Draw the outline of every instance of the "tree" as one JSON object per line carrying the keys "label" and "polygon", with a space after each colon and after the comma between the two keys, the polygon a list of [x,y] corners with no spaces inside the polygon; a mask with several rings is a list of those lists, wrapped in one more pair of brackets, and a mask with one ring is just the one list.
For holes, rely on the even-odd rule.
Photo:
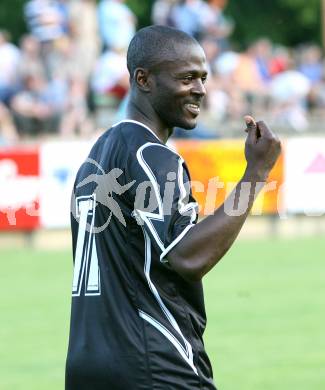
{"label": "tree", "polygon": [[18,42],[20,37],[26,32],[26,26],[24,20],[23,11],[23,7],[26,1],[22,0],[1,0],[0,15],[0,28],[9,31],[14,42]]}
{"label": "tree", "polygon": [[[252,41],[262,36],[268,37],[277,43],[293,46],[305,42],[321,43],[321,0],[230,0],[225,13],[235,21],[235,29],[232,39],[235,45],[239,48],[243,48]],[[0,15],[0,28],[6,29],[11,33],[13,40],[17,43],[22,34],[26,32],[26,27],[23,15],[23,7],[27,0],[1,0]],[[137,16],[139,28],[151,24],[151,9],[155,0],[126,0],[126,3]]]}
{"label": "tree", "polygon": [[321,7],[320,0],[238,0],[230,0],[226,12],[235,22],[235,30],[232,38],[235,44],[242,48],[254,40],[262,36],[268,37],[277,43],[293,46],[305,42],[310,42],[321,43]]}
{"label": "tree", "polygon": [[139,0],[127,0],[126,3],[135,14],[137,16],[138,20],[138,28],[141,28],[151,24],[151,9],[154,2],[154,0],[145,0],[147,1]]}

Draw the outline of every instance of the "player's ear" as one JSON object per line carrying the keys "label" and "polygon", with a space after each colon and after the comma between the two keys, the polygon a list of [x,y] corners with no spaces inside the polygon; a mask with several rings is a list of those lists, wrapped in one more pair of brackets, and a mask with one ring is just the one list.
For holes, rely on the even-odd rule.
{"label": "player's ear", "polygon": [[134,72],[134,79],[138,87],[138,88],[144,92],[150,92],[151,88],[151,83],[149,70],[142,68],[136,68]]}

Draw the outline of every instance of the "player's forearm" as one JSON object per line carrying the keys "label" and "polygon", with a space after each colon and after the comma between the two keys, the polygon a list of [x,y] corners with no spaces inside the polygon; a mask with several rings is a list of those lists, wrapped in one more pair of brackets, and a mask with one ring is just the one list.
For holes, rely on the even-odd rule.
{"label": "player's forearm", "polygon": [[195,281],[201,279],[224,255],[232,245],[239,233],[248,215],[256,196],[263,186],[266,179],[266,174],[258,174],[247,170],[244,176],[227,199],[224,204],[215,211],[213,215],[209,216],[192,228],[188,233],[170,253],[168,259],[172,267],[186,279]]}

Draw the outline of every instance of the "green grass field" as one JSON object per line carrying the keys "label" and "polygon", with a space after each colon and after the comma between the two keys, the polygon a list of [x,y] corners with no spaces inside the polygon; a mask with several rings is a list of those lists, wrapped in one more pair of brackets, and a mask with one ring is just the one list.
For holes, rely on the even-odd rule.
{"label": "green grass field", "polygon": [[[205,291],[208,321],[205,337],[206,346],[212,361],[216,383],[221,390],[325,390],[325,238],[289,240],[274,239],[255,241],[239,241],[205,280]],[[48,252],[16,249],[18,250],[0,250],[1,271],[0,302],[1,323],[0,330],[0,390],[60,390],[64,388],[64,367],[67,344],[70,307],[70,290],[72,270],[70,252]]]}

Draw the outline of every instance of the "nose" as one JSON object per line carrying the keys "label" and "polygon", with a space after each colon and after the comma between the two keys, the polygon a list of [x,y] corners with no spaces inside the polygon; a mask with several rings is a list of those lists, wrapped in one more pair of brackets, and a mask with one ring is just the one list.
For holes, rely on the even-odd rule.
{"label": "nose", "polygon": [[193,83],[192,93],[196,95],[200,95],[198,96],[203,97],[206,95],[206,89],[204,84],[201,78],[198,78],[194,84]]}

